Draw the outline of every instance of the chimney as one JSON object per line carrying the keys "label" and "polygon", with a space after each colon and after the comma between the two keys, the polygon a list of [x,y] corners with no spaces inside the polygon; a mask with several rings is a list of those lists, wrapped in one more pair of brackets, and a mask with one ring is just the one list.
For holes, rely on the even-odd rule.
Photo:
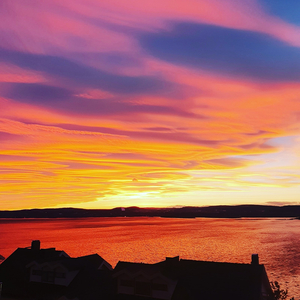
{"label": "chimney", "polygon": [[40,250],[40,240],[33,240],[31,244],[31,250],[37,251]]}
{"label": "chimney", "polygon": [[254,265],[259,265],[259,258],[258,254],[252,254],[252,259],[251,264]]}
{"label": "chimney", "polygon": [[172,268],[177,266],[179,262],[179,256],[175,256],[177,257],[166,257],[165,264],[166,262],[166,266],[170,268],[170,267]]}

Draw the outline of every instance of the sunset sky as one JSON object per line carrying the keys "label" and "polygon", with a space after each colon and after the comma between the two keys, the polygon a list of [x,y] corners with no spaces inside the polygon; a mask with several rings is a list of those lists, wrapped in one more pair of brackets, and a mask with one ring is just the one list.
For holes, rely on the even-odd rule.
{"label": "sunset sky", "polygon": [[300,0],[108,0],[0,0],[0,210],[13,209],[56,207],[104,208],[135,206],[195,206],[227,204],[300,204]]}

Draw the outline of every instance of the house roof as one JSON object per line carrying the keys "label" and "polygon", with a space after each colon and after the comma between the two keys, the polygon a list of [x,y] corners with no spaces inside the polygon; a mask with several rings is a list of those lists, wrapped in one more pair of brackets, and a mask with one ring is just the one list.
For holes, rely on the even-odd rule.
{"label": "house roof", "polygon": [[[133,275],[142,271],[146,274],[150,275],[159,272],[167,278],[179,280],[171,300],[184,299],[188,300],[193,299],[198,299],[200,294],[203,299],[241,300],[253,300],[260,299],[262,282],[270,292],[269,282],[263,265],[214,262],[179,259],[175,260],[168,260],[155,264],[147,264],[119,262],[115,269],[115,277],[117,277],[125,271]],[[120,298],[124,298],[122,295]]]}
{"label": "house roof", "polygon": [[150,276],[157,273],[157,272],[161,272],[162,270],[160,263],[152,264],[140,263],[136,263],[119,261],[116,266],[114,270],[114,272],[117,276],[117,274],[124,271],[129,273],[132,274],[136,274],[142,271],[144,273]]}
{"label": "house roof", "polygon": [[43,296],[53,297],[53,300],[58,294],[60,298],[64,295],[66,299],[72,299],[76,298],[80,300],[110,299],[112,299],[113,287],[112,289],[111,271],[107,270],[98,270],[99,266],[104,262],[103,258],[97,254],[93,254],[76,258],[66,258],[61,260],[48,262],[49,261],[42,261],[38,262],[43,266],[43,264],[48,264],[54,267],[61,265],[69,271],[77,270],[78,271],[76,275],[68,286],[63,287],[51,284],[31,282],[30,285],[32,292]]}
{"label": "house roof", "polygon": [[81,300],[109,299],[112,299],[113,289],[113,284],[111,278],[111,271],[105,270],[100,270],[96,269],[89,265],[81,269],[81,270],[68,287],[64,295],[71,299],[76,297]]}
{"label": "house roof", "polygon": [[55,248],[43,249],[32,249],[30,247],[26,248],[19,248],[14,251],[10,256],[1,263],[0,268],[0,279],[3,283],[3,294],[23,295],[26,291],[26,282],[28,282],[29,278],[28,270],[26,269],[26,265],[32,261],[37,260],[57,260],[62,259],[65,257],[69,257],[64,251],[56,250]]}
{"label": "house roof", "polygon": [[57,257],[47,258],[37,259],[33,261],[29,264],[26,266],[29,267],[35,263],[39,265],[47,264],[50,265],[61,265],[65,267],[69,271],[82,269],[80,268],[84,267],[89,266],[93,268],[98,269],[100,265],[104,262],[103,258],[97,254],[93,254],[89,255],[75,258],[67,257],[57,259]]}
{"label": "house roof", "polygon": [[178,288],[183,287],[193,296],[200,295],[205,298],[214,299],[236,299],[251,300],[260,298],[262,279],[263,274],[265,270],[263,265],[237,264],[229,263],[206,262],[202,261],[181,260],[177,268],[172,268],[173,272],[177,272],[180,284]]}

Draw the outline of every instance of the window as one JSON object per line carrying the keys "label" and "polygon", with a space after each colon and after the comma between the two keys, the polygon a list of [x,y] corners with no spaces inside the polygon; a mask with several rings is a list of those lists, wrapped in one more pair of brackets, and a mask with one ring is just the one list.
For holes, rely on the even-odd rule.
{"label": "window", "polygon": [[55,272],[55,277],[58,278],[66,278],[66,274],[63,272]]}
{"label": "window", "polygon": [[47,272],[48,274],[48,282],[54,282],[54,274],[56,274],[52,271]]}
{"label": "window", "polygon": [[143,295],[147,296],[151,296],[152,292],[151,294],[151,284],[150,282],[136,281],[135,288],[135,294]]}
{"label": "window", "polygon": [[134,286],[134,282],[132,280],[122,279],[120,281],[120,285],[126,287],[132,287]]}
{"label": "window", "polygon": [[153,290],[162,291],[168,291],[168,289],[167,284],[156,283],[152,283],[152,288]]}
{"label": "window", "polygon": [[36,275],[41,276],[42,275],[42,271],[41,270],[37,270],[33,269],[32,271],[32,275]]}
{"label": "window", "polygon": [[54,281],[54,272],[52,271],[43,271],[42,274],[42,282],[44,282],[53,283]]}

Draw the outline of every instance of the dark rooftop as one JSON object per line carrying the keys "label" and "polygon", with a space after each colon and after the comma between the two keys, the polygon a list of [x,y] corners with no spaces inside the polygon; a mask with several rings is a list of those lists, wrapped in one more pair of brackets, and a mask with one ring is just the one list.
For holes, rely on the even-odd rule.
{"label": "dark rooftop", "polygon": [[[262,282],[265,282],[267,289],[269,289],[269,282],[263,265],[255,264],[242,264],[236,263],[214,262],[179,259],[172,260],[168,259],[164,261],[154,264],[129,263],[120,261],[115,268],[115,276],[123,270],[127,270],[129,273],[134,274],[142,271],[149,275],[159,272],[168,278],[178,280],[177,286],[172,298],[172,300],[179,299],[198,299],[200,294],[202,299],[243,300],[249,300],[260,299],[260,294]],[[120,299],[127,299],[126,296],[121,296]]]}

